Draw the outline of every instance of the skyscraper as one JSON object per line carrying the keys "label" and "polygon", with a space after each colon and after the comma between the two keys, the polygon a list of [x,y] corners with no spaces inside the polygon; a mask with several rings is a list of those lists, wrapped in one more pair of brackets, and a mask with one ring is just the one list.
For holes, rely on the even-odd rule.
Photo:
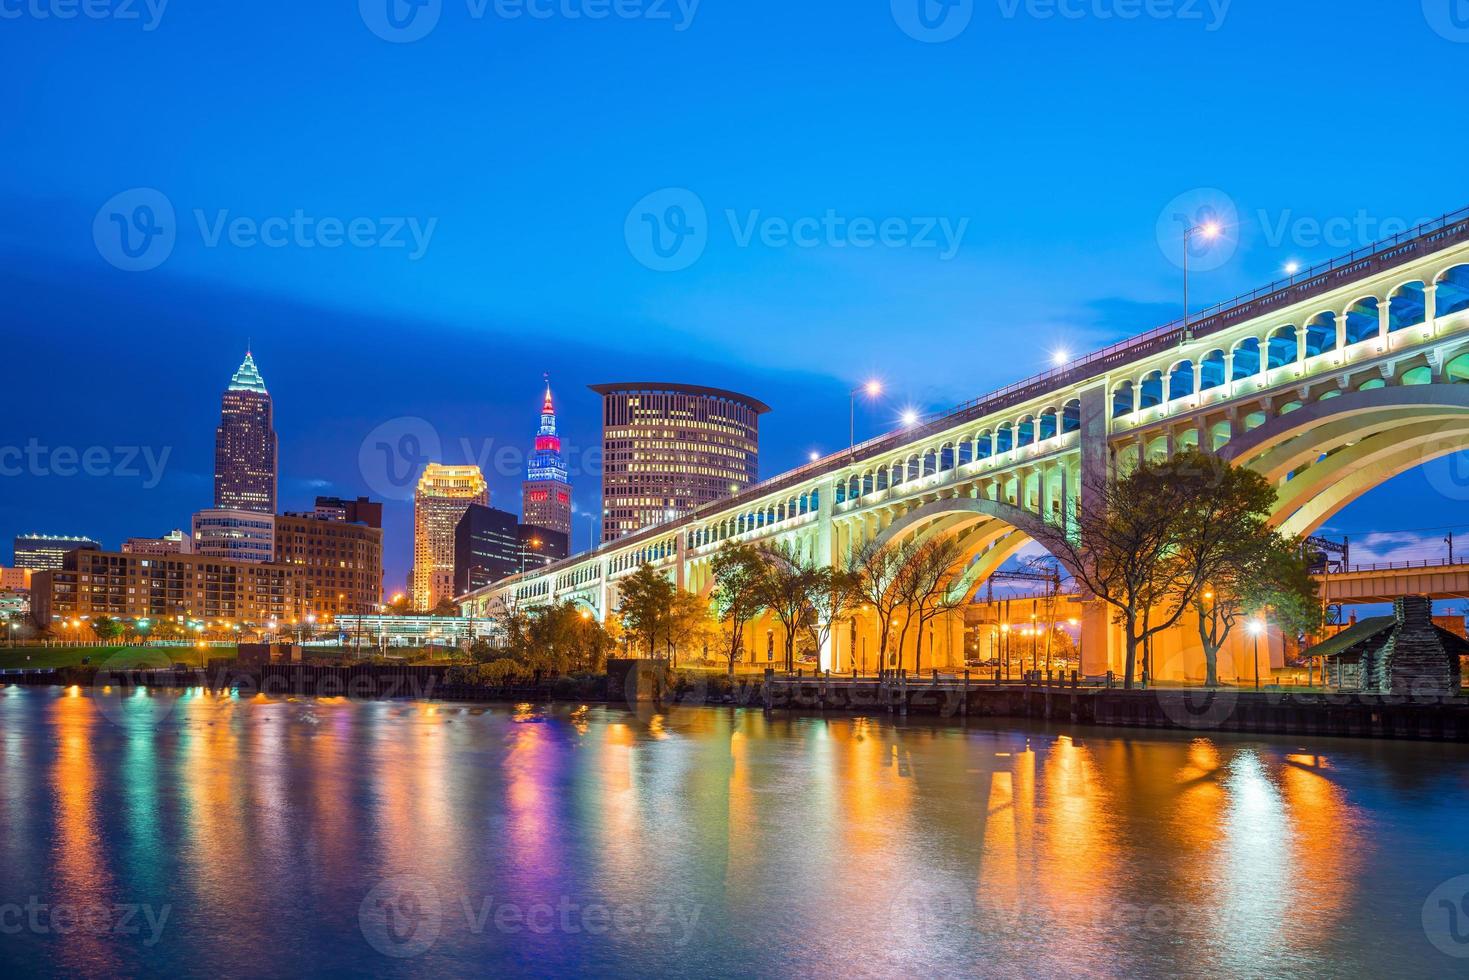
{"label": "skyscraper", "polygon": [[602,541],[606,542],[687,513],[700,506],[738,492],[758,481],[758,418],[770,408],[749,396],[723,390],[682,384],[626,383],[590,386],[603,397],[603,512]]}
{"label": "skyscraper", "polygon": [[549,380],[547,381],[534,453],[528,466],[527,478],[523,484],[522,514],[524,523],[570,535],[572,508],[571,487],[561,453],[561,441],[557,432],[556,417]]}
{"label": "skyscraper", "polygon": [[455,529],[467,508],[472,504],[489,505],[488,485],[479,467],[474,465],[456,466],[428,463],[416,488],[414,504],[414,563],[411,578],[411,598],[414,609],[431,610],[441,599],[454,597]]}
{"label": "skyscraper", "polygon": [[221,421],[216,432],[214,509],[262,512],[274,515],[276,507],[278,451],[277,438],[273,428],[273,404],[251,354],[248,350],[244,361],[234,374],[222,400]]}

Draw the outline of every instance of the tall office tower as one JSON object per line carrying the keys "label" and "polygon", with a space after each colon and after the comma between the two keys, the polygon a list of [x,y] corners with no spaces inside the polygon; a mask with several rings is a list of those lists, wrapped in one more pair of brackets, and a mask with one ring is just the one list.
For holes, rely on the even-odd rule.
{"label": "tall office tower", "polygon": [[758,480],[758,418],[771,409],[754,398],[724,390],[679,384],[627,383],[590,386],[603,397],[603,512],[602,539],[604,543],[687,513],[747,488]]}
{"label": "tall office tower", "polygon": [[41,534],[24,534],[15,536],[13,543],[13,567],[35,571],[61,568],[66,554],[77,549],[100,550],[100,544],[89,537]]}
{"label": "tall office tower", "polygon": [[419,610],[432,610],[443,598],[452,598],[454,593],[455,528],[470,504],[489,505],[488,485],[478,465],[448,466],[436,463],[428,463],[417,485],[414,502],[414,560],[411,591],[412,605]]}
{"label": "tall office tower", "polygon": [[273,428],[273,404],[249,351],[222,397],[221,421],[216,432],[214,510],[249,510],[274,515],[276,509],[278,453],[277,438]]}
{"label": "tall office tower", "polygon": [[522,515],[524,523],[570,535],[572,515],[571,487],[561,453],[561,441],[557,432],[556,417],[549,380],[547,381],[534,453],[528,466],[527,478],[523,483]]}

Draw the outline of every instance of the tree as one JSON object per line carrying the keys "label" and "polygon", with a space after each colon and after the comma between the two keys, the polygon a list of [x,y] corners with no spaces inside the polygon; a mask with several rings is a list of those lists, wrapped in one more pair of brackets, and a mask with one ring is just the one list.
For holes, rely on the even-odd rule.
{"label": "tree", "polygon": [[655,646],[660,636],[666,632],[676,586],[648,563],[644,563],[638,570],[619,583],[620,602],[618,614],[623,626],[631,636],[646,646],[649,658],[655,656]]}
{"label": "tree", "polygon": [[[902,542],[879,544],[876,540],[870,541],[853,552],[848,561],[848,571],[858,579],[857,594],[862,602],[872,607],[878,619],[879,633],[878,663],[883,666],[892,666],[888,662],[887,646],[891,624],[897,609],[904,604],[903,578],[916,546],[911,538]],[[902,648],[900,641],[899,656]]]}
{"label": "tree", "polygon": [[784,632],[785,666],[788,672],[794,670],[796,636],[814,617],[813,602],[823,583],[820,570],[813,564],[806,562],[794,548],[783,543],[760,548],[763,566],[758,589],[761,604],[772,612],[781,624]]}
{"label": "tree", "polygon": [[1255,472],[1236,468],[1214,455],[1190,448],[1165,460],[1146,461],[1114,480],[1096,479],[1086,485],[1092,504],[1079,515],[1074,529],[1048,522],[1036,535],[1040,544],[1065,563],[1087,593],[1114,608],[1114,620],[1123,627],[1126,649],[1123,687],[1132,688],[1139,653],[1153,636],[1174,626],[1203,590],[1209,575],[1215,575],[1241,535],[1253,534],[1268,518],[1275,491]]}
{"label": "tree", "polygon": [[836,624],[853,613],[860,602],[861,580],[858,574],[846,568],[822,568],[818,570],[819,578],[813,585],[812,607],[813,613],[808,622],[808,629],[818,651],[828,649]]}
{"label": "tree", "polygon": [[715,580],[712,597],[719,621],[724,624],[728,632],[728,673],[732,676],[742,648],[745,626],[760,613],[762,580],[764,573],[764,560],[758,550],[748,545],[732,543],[717,552],[711,562],[711,570]]}
{"label": "tree", "polygon": [[966,604],[967,595],[951,593],[951,589],[960,573],[963,554],[956,538],[946,538],[931,541],[916,548],[911,555],[904,571],[899,589],[908,611],[903,632],[905,636],[908,624],[916,624],[915,672],[921,672],[921,655],[924,635],[928,624],[943,613],[960,608]]}
{"label": "tree", "polygon": [[103,616],[92,620],[90,624],[92,630],[99,640],[109,642],[116,639],[124,633],[124,626],[113,618]]}
{"label": "tree", "polygon": [[431,612],[431,615],[443,617],[457,617],[461,614],[458,605],[454,602],[452,598],[444,597],[437,601]]}
{"label": "tree", "polygon": [[675,590],[668,613],[665,632],[665,639],[671,651],[670,662],[676,666],[678,652],[688,645],[707,638],[711,630],[709,603],[695,594],[682,590]]}
{"label": "tree", "polygon": [[1207,574],[1206,587],[1193,601],[1206,665],[1206,686],[1218,686],[1217,655],[1240,619],[1268,612],[1286,633],[1304,633],[1320,625],[1321,616],[1316,583],[1312,578],[1298,541],[1289,539],[1262,524],[1255,534],[1246,537]]}

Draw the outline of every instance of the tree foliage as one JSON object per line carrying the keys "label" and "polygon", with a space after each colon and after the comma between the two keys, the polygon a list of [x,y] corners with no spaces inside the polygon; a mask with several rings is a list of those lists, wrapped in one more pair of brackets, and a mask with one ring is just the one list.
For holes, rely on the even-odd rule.
{"label": "tree foliage", "polygon": [[744,544],[732,543],[719,550],[712,559],[711,569],[715,582],[711,596],[718,619],[725,626],[728,673],[732,674],[743,647],[743,638],[746,625],[763,611],[762,595],[765,560],[756,548]]}

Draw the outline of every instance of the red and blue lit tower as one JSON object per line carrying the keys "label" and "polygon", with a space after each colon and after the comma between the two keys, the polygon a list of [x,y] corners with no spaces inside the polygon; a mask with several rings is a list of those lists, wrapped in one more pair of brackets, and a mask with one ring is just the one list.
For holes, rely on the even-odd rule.
{"label": "red and blue lit tower", "polygon": [[571,531],[572,508],[571,487],[561,452],[561,441],[557,433],[555,410],[550,385],[547,379],[538,432],[535,441],[535,450],[528,465],[527,479],[523,483],[523,523],[569,535]]}

